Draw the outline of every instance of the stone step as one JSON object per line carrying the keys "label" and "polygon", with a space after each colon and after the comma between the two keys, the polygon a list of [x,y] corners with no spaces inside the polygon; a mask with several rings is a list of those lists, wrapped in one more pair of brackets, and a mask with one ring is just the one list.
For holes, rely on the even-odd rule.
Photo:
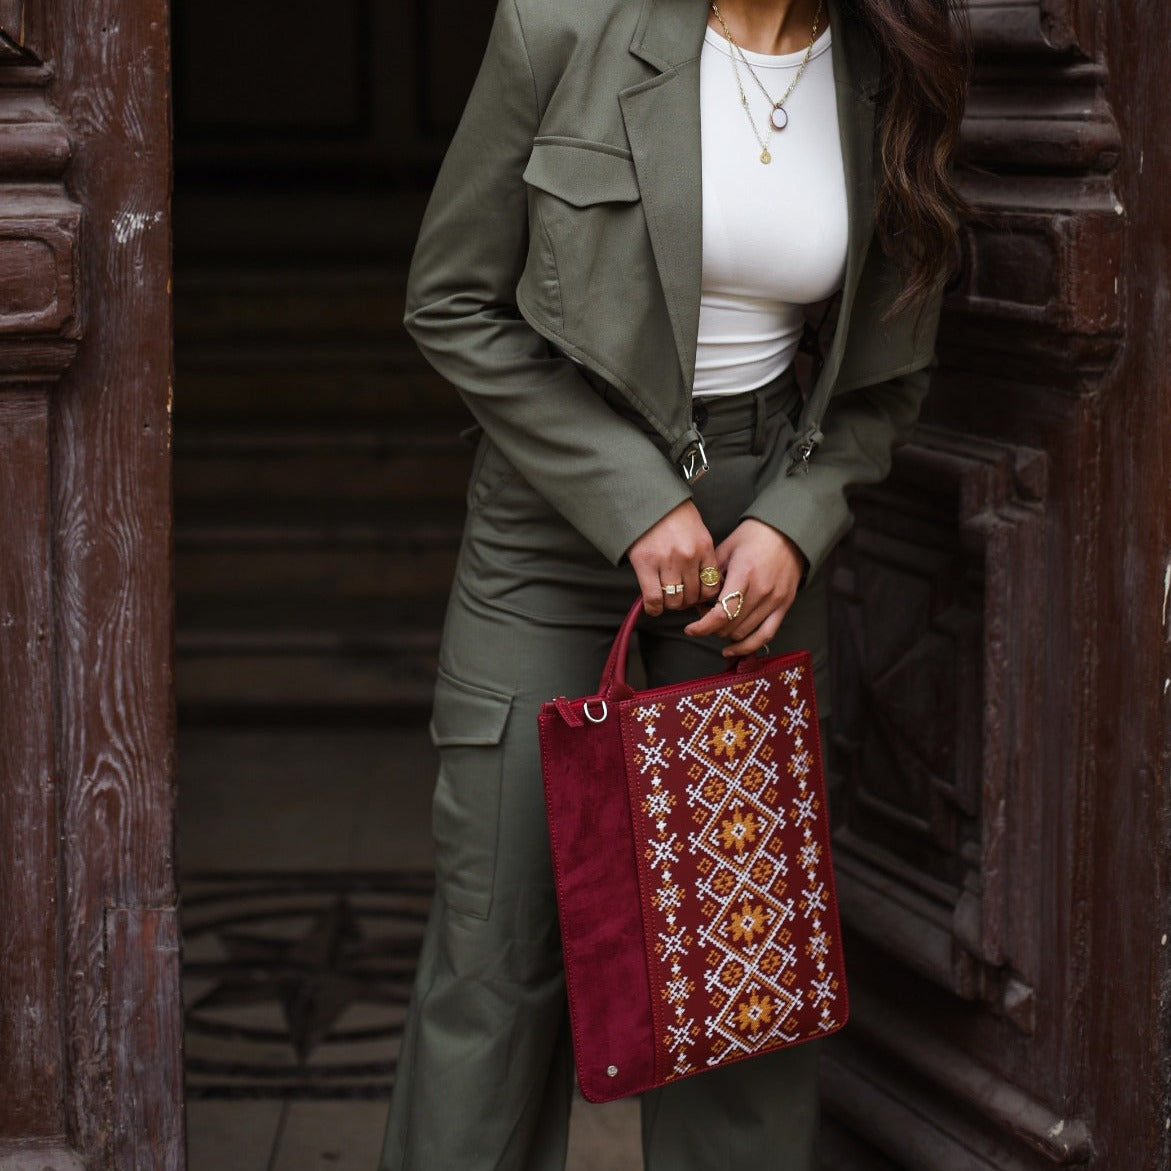
{"label": "stone step", "polygon": [[265,528],[220,525],[184,526],[177,531],[175,562],[179,596],[249,591],[265,597],[278,592],[291,598],[320,597],[373,598],[395,596],[403,600],[445,594],[454,573],[461,528],[457,521],[445,526],[417,525],[407,528],[362,523],[326,525],[274,524]]}
{"label": "stone step", "polygon": [[196,354],[177,354],[175,409],[175,429],[181,436],[188,425],[229,425],[235,421],[281,425],[307,423],[340,425],[348,421],[365,425],[418,427],[422,423],[454,433],[471,424],[472,418],[454,388],[427,365],[411,343],[409,350],[397,355],[380,352],[365,353],[346,347],[304,347],[297,352],[288,347],[248,347],[216,351],[206,346]]}
{"label": "stone step", "polygon": [[180,184],[174,202],[176,268],[181,278],[187,270],[219,265],[227,269],[240,267],[242,263],[288,266],[292,255],[300,265],[365,267],[374,259],[395,264],[411,252],[428,195],[428,184],[413,182],[370,183],[357,190],[322,190],[318,184],[283,186],[278,190],[244,189],[238,184],[196,189]]}
{"label": "stone step", "polygon": [[300,426],[282,428],[191,426],[176,431],[174,485],[180,524],[185,503],[218,500],[228,506],[251,501],[285,500],[294,511],[300,502],[312,500],[349,501],[441,501],[451,503],[463,501],[474,449],[455,432],[421,427],[386,429]]}
{"label": "stone step", "polygon": [[185,344],[212,339],[291,339],[295,344],[309,335],[316,341],[377,340],[402,333],[406,263],[366,269],[313,267],[303,268],[270,266],[235,270],[221,267],[180,271],[175,284],[176,331]]}
{"label": "stone step", "polygon": [[453,574],[463,522],[462,502],[431,504],[374,500],[363,502],[316,498],[290,503],[283,499],[244,499],[227,508],[216,500],[186,501],[177,514],[175,552],[178,596],[234,595],[248,590],[262,597],[284,595],[292,599],[313,597],[411,597],[445,595]]}
{"label": "stone step", "polygon": [[458,548],[472,447],[458,436],[472,421],[457,395],[423,360],[400,322],[411,231],[394,229],[371,254],[309,249],[293,264],[278,248],[248,246],[264,233],[265,214],[258,204],[253,222],[240,219],[237,244],[217,252],[210,240],[189,248],[190,262],[180,268],[175,291],[176,341],[175,457],[177,624],[177,693],[181,711],[225,718],[340,712],[387,720],[429,708],[443,610]]}
{"label": "stone step", "polygon": [[381,501],[355,503],[347,500],[316,498],[299,502],[293,507],[280,500],[253,499],[234,503],[228,512],[217,500],[186,501],[176,520],[176,546],[179,551],[228,549],[244,547],[275,548],[333,547],[344,548],[383,548],[406,551],[448,546],[458,540],[465,513],[461,504]]}
{"label": "stone step", "polygon": [[406,606],[391,596],[358,603],[348,599],[243,596],[189,597],[178,602],[176,686],[179,708],[187,713],[330,711],[367,711],[383,715],[424,710],[430,703],[434,681],[444,596],[421,599]]}

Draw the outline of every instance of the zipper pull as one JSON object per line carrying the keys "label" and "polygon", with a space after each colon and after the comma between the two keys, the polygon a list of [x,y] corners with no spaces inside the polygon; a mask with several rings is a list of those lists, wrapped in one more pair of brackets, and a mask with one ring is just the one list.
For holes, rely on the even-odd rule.
{"label": "zipper pull", "polygon": [[702,436],[698,435],[694,442],[684,451],[680,464],[683,475],[688,484],[693,484],[709,471],[709,466]]}
{"label": "zipper pull", "polygon": [[672,457],[678,466],[683,477],[688,484],[696,483],[709,469],[703,437],[697,420],[693,419],[693,424],[677,443],[672,452]]}
{"label": "zipper pull", "polygon": [[798,438],[790,448],[788,454],[791,463],[787,474],[791,474],[799,465],[803,473],[808,473],[809,461],[817,447],[825,437],[815,422],[807,428],[803,435]]}

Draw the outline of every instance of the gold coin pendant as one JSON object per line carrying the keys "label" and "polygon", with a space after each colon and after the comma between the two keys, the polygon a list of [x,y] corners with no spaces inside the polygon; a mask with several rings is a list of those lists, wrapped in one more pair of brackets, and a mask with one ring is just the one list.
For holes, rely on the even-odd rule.
{"label": "gold coin pendant", "polygon": [[762,164],[769,164],[771,161],[771,154],[766,148],[761,151],[760,160]]}

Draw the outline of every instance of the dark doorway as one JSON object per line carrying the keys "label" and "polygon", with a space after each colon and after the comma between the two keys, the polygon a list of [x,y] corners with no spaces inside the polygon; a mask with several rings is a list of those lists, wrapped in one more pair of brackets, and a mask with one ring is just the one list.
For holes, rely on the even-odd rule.
{"label": "dark doorway", "polygon": [[491,12],[480,4],[407,5],[348,0],[323,17],[318,5],[282,2],[184,3],[174,5],[176,304],[175,482],[181,880],[184,904],[189,1164],[198,1171],[328,1165],[369,1169],[376,1159],[401,1023],[430,886],[429,797],[434,767],[426,726],[440,622],[459,534],[470,449],[458,437],[466,421],[456,398],[429,373],[400,327],[405,269],[429,182],[472,76]]}

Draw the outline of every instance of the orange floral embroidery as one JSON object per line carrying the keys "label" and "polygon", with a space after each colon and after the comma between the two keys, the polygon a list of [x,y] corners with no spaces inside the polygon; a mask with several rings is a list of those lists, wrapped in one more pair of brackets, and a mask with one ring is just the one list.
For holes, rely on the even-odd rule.
{"label": "orange floral embroidery", "polygon": [[742,965],[734,961],[729,960],[723,967],[718,976],[726,986],[735,986],[744,978],[744,970]]}
{"label": "orange floral embroidery", "polygon": [[737,720],[734,725],[730,715],[725,715],[722,726],[716,726],[713,730],[709,741],[715,757],[724,754],[731,760],[735,753],[746,747],[748,740],[748,732],[743,720]]}
{"label": "orange floral embroidery", "polygon": [[765,929],[765,918],[763,907],[759,904],[754,906],[745,900],[739,912],[733,912],[731,919],[733,938],[738,943],[742,938],[746,944],[752,944],[755,936],[761,934]]}
{"label": "orange floral embroidery", "polygon": [[759,828],[751,812],[745,813],[741,806],[735,806],[732,811],[730,818],[721,822],[721,835],[724,849],[735,848],[737,852],[742,854],[748,845],[755,842]]}
{"label": "orange floral embroidery", "polygon": [[763,770],[756,766],[752,766],[745,772],[742,783],[749,792],[756,793],[765,783],[767,778]]}
{"label": "orange floral embroidery", "polygon": [[769,996],[760,997],[756,992],[752,992],[746,1002],[741,1002],[737,1009],[737,1025],[743,1031],[749,1031],[754,1035],[758,1033],[763,1025],[767,1025],[770,1021],[773,1013],[774,1006]]}

